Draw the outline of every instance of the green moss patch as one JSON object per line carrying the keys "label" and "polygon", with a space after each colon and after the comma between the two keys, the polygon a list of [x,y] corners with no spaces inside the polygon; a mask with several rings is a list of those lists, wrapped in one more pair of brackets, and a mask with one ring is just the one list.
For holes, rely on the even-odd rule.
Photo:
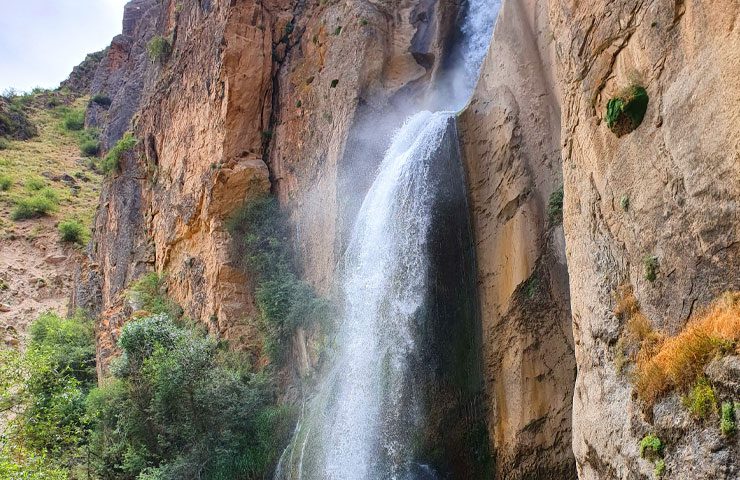
{"label": "green moss patch", "polygon": [[626,89],[608,101],[605,119],[608,127],[618,138],[629,133],[636,129],[643,121],[649,101],[649,97],[644,87],[635,85]]}

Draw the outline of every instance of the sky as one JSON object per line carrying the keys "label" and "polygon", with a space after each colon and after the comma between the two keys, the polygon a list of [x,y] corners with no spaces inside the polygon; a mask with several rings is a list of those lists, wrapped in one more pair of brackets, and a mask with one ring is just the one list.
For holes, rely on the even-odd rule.
{"label": "sky", "polygon": [[35,87],[56,88],[62,80],[66,79],[73,67],[81,62],[87,54],[101,50],[109,45],[112,38],[121,32],[124,6],[128,0],[0,0],[0,80],[0,94],[10,87],[20,91],[28,91]]}

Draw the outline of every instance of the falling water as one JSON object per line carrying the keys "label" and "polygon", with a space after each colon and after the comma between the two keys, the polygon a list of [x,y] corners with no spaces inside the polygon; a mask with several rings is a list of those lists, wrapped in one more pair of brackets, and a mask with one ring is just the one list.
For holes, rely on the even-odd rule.
{"label": "falling water", "polygon": [[[341,279],[344,308],[336,339],[337,350],[330,370],[302,416],[291,444],[283,453],[276,475],[278,480],[376,480],[380,479],[421,480],[438,478],[434,469],[420,461],[420,434],[427,422],[427,386],[418,380],[434,376],[426,373],[419,332],[424,331],[430,292],[430,231],[434,226],[435,209],[441,188],[438,158],[442,155],[450,156],[448,143],[456,142],[453,111],[420,111],[410,116],[396,133],[379,167],[377,175],[360,208],[343,262]],[[498,6],[495,0],[471,0],[461,30],[461,53],[456,71],[462,72],[464,99],[469,97],[488,45]],[[446,108],[459,108],[458,101],[451,98]]]}

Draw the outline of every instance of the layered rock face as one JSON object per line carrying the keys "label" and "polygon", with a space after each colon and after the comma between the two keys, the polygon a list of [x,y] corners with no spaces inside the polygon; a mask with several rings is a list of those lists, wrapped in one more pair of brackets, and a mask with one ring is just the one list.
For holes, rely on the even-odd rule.
{"label": "layered rock face", "polygon": [[550,39],[553,33],[549,26],[546,5],[532,1],[505,1],[500,12],[487,60],[484,64],[478,86],[469,105],[459,118],[475,242],[483,340],[482,344],[488,406],[488,427],[495,454],[497,478],[573,478],[575,467],[570,447],[571,415],[570,411],[575,371],[563,234],[558,218],[549,219],[546,210],[550,194],[560,188],[560,101],[553,71],[556,60]]}
{"label": "layered rock face", "polygon": [[[663,333],[676,334],[691,316],[723,292],[740,288],[740,128],[740,69],[740,19],[737,1],[676,1],[559,2],[549,7],[562,101],[562,151],[565,192],[564,220],[578,373],[573,404],[573,446],[581,479],[642,478],[653,474],[653,463],[640,459],[639,442],[647,433],[655,433],[664,441],[667,478],[696,479],[738,478],[737,441],[721,439],[716,420],[704,423],[691,419],[676,393],[647,411],[633,394],[629,375],[617,373],[617,341],[626,326],[614,313],[614,293],[619,285],[631,285],[643,312]],[[633,83],[644,85],[650,98],[643,123],[634,131],[618,139],[602,121],[608,100],[621,89]],[[654,257],[658,267],[655,281],[647,280],[645,258]]]}

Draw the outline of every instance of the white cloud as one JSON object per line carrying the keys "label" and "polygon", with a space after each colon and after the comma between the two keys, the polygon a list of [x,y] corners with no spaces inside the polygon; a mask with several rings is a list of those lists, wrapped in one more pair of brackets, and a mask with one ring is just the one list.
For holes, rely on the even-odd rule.
{"label": "white cloud", "polygon": [[53,88],[66,78],[73,67],[82,61],[86,54],[105,48],[116,34],[120,33],[124,6],[127,0],[39,0],[3,1],[0,18],[0,92],[11,87],[25,91],[37,86]]}

